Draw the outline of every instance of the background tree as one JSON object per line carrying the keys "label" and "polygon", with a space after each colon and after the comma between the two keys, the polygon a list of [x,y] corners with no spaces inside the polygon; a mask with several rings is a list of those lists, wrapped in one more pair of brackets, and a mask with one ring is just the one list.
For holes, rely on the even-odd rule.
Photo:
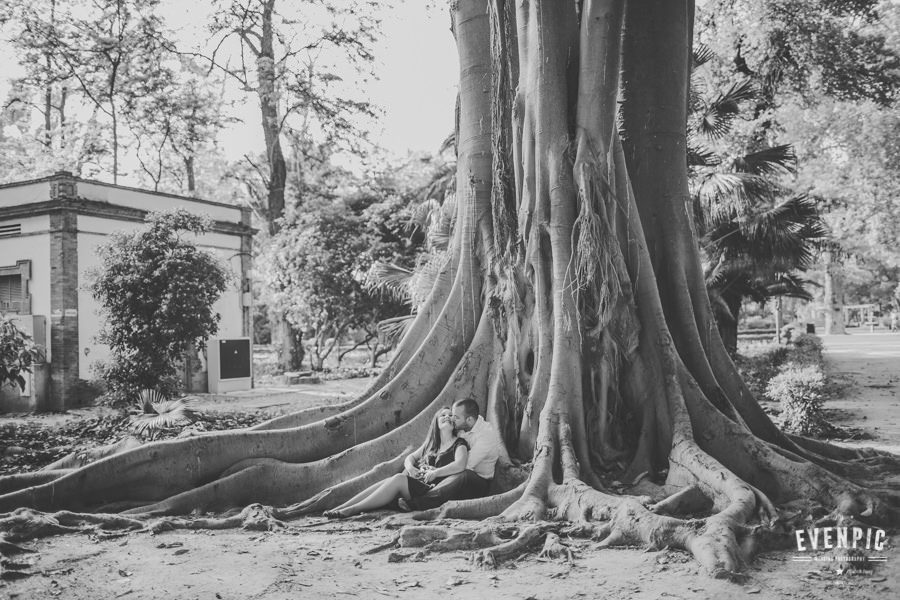
{"label": "background tree", "polygon": [[[336,64],[350,65],[363,78],[368,75],[373,57],[369,49],[379,26],[371,10],[377,3],[366,0],[353,0],[324,4],[314,0],[285,4],[272,0],[219,0],[210,27],[215,50],[208,56],[195,51],[239,84],[243,91],[254,94],[259,102],[263,136],[266,148],[264,160],[260,161],[248,154],[243,157],[250,167],[245,184],[255,212],[262,216],[268,235],[275,235],[285,214],[286,189],[289,169],[283,145],[283,135],[292,130],[308,142],[315,138],[313,145],[341,142],[351,144],[362,137],[360,129],[354,126],[354,118],[373,113],[369,104],[341,86]],[[291,359],[302,354],[297,347],[299,337],[282,315],[274,315],[273,331],[280,345],[282,368],[298,368]],[[218,62],[219,49],[235,45],[240,59],[236,64]],[[304,162],[303,154],[289,157],[297,171]],[[299,203],[299,189],[292,194]]]}
{"label": "background tree", "polygon": [[[859,135],[860,141],[881,138],[891,129],[878,115],[894,115],[900,82],[900,41],[896,33],[900,18],[900,6],[875,0],[847,2],[810,2],[806,0],[767,0],[763,2],[707,2],[698,8],[697,36],[717,54],[711,64],[714,77],[723,82],[736,75],[747,77],[761,91],[753,108],[753,120],[742,126],[744,136],[772,146],[788,139],[797,149],[799,168],[794,190],[817,198],[824,218],[832,233],[832,244],[848,244],[844,252],[877,270],[886,247],[882,239],[890,239],[890,228],[882,226],[892,212],[886,205],[893,194],[882,185],[889,179],[876,173],[885,165],[884,155],[890,153],[891,143],[848,144],[847,140]],[[817,270],[823,283],[823,300],[828,331],[843,331],[841,307],[845,262],[826,252]],[[873,234],[861,234],[861,228],[882,230],[880,242]]]}
{"label": "background tree", "polygon": [[159,87],[144,95],[129,98],[125,108],[126,117],[136,142],[136,156],[145,174],[152,182],[153,189],[158,190],[162,184],[167,189],[197,196],[197,175],[198,163],[202,158],[215,153],[213,146],[218,134],[230,120],[226,115],[227,104],[223,97],[223,82],[206,73],[190,59],[182,58],[171,65],[165,65],[165,75]]}
{"label": "background tree", "polygon": [[180,390],[181,383],[176,371],[178,363],[191,345],[201,345],[217,331],[220,316],[212,310],[214,304],[226,287],[227,272],[211,254],[197,248],[193,241],[183,237],[187,234],[201,235],[208,230],[210,221],[180,210],[148,214],[146,227],[138,232],[113,234],[111,241],[100,248],[101,265],[90,286],[93,296],[99,302],[106,320],[99,339],[111,348],[112,359],[101,367],[101,373],[109,388],[108,396],[115,403],[134,402],[141,389],[157,389],[164,397],[171,397]]}
{"label": "background tree", "polygon": [[[887,523],[900,521],[900,498],[884,476],[900,466],[892,455],[831,445],[779,432],[742,382],[717,332],[706,289],[690,211],[686,148],[686,125],[693,4],[686,0],[630,0],[575,3],[457,0],[451,6],[460,59],[456,213],[447,254],[430,293],[385,371],[356,400],[276,418],[253,429],[141,447],[58,477],[51,472],[5,482],[0,511],[24,505],[44,509],[117,503],[132,515],[147,516],[258,502],[294,505],[267,513],[254,506],[242,513],[257,523],[334,506],[400,469],[402,459],[423,436],[437,408],[463,396],[479,399],[506,443],[495,496],[448,504],[427,516],[575,521],[573,532],[594,536],[602,545],[639,544],[687,549],[713,575],[727,577],[739,569],[754,536],[782,515],[775,504],[793,503],[803,519],[822,510],[832,518]],[[519,527],[515,540],[502,540],[485,527],[476,561],[489,565],[531,547],[554,524]],[[525,469],[511,468],[507,457],[530,462]],[[410,537],[436,531],[430,527],[403,532]]]}
{"label": "background tree", "polygon": [[[726,141],[735,123],[740,120],[748,103],[752,103],[760,95],[748,78],[742,77],[720,92],[711,93],[702,77],[701,67],[714,57],[706,46],[700,45],[694,49],[690,112],[688,118],[688,163],[692,200],[707,284],[720,335],[730,354],[734,356],[737,350],[737,334],[741,307],[746,298],[761,303],[780,295],[812,300],[801,273],[813,265],[817,248],[823,244],[828,234],[814,202],[805,195],[792,195],[785,176],[795,173],[796,157],[791,145],[761,146],[758,141],[741,136]],[[757,149],[747,153],[747,145]]]}
{"label": "background tree", "polygon": [[403,303],[369,290],[365,285],[364,275],[376,260],[399,261],[407,244],[397,217],[404,212],[401,200],[374,202],[377,198],[364,194],[320,208],[314,212],[299,214],[276,234],[263,261],[266,283],[275,289],[273,298],[277,308],[285,313],[296,328],[313,333],[308,337],[312,369],[322,370],[326,358],[339,346],[351,329],[362,330],[360,345],[374,341],[378,335],[377,325],[380,321],[406,313]]}

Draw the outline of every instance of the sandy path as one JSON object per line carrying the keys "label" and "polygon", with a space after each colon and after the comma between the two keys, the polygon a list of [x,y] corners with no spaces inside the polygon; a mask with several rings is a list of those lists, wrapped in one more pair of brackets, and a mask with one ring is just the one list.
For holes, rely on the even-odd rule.
{"label": "sandy path", "polygon": [[823,337],[830,376],[847,387],[841,391],[841,398],[827,401],[826,408],[837,411],[832,420],[835,425],[860,429],[874,437],[870,440],[842,442],[846,445],[874,447],[900,454],[900,334],[876,333]]}

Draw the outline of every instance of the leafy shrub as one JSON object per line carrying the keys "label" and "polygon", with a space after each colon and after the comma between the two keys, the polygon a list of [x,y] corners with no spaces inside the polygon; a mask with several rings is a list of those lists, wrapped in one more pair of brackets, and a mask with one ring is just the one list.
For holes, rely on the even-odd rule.
{"label": "leafy shrub", "polygon": [[782,367],[789,359],[790,351],[788,347],[772,343],[765,344],[754,344],[745,348],[741,348],[741,352],[736,356],[736,364],[747,385],[756,397],[762,397],[768,382],[777,375]]}
{"label": "leafy shrub", "polygon": [[99,338],[110,347],[112,357],[109,363],[100,366],[99,373],[109,387],[106,400],[115,405],[132,403],[142,389],[156,389],[168,398],[180,391],[181,382],[177,374],[177,365],[192,344],[203,345],[217,330],[220,316],[211,309],[226,287],[228,273],[215,257],[183,238],[182,233],[204,234],[210,226],[210,220],[179,210],[147,214],[147,228],[131,233],[114,233],[109,243],[100,248],[101,267],[90,286],[93,295],[101,304],[106,322]]}
{"label": "leafy shrub", "polygon": [[8,319],[0,314],[0,386],[10,383],[19,386],[24,391],[26,383],[23,373],[30,373],[32,364],[43,360],[43,354],[40,349],[36,347],[31,337],[16,326],[12,319]]}
{"label": "leafy shrub", "polygon": [[779,402],[781,406],[782,427],[786,432],[804,435],[820,435],[829,429],[824,419],[823,410],[823,392],[825,384],[825,377],[819,365],[809,365],[803,366],[791,363],[770,381],[766,387],[766,395],[769,399]]}

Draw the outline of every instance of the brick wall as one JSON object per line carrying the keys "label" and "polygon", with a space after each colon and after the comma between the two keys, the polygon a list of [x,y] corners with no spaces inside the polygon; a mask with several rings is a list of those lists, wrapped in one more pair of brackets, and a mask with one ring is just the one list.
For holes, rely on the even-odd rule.
{"label": "brick wall", "polygon": [[50,213],[51,275],[51,305],[50,326],[51,362],[49,410],[60,411],[78,404],[76,384],[79,374],[78,299],[77,213],[64,207]]}

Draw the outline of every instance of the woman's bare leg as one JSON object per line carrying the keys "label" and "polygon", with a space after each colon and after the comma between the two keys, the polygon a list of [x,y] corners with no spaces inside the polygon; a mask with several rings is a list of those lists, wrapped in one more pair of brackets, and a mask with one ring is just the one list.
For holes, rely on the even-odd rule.
{"label": "woman's bare leg", "polygon": [[373,493],[381,486],[385,484],[390,479],[386,479],[375,483],[368,487],[340,505],[328,511],[325,511],[326,517],[330,513],[342,510],[361,501]]}
{"label": "woman's bare leg", "polygon": [[378,488],[366,497],[359,501],[351,505],[336,509],[333,512],[345,517],[352,516],[359,513],[376,509],[387,505],[399,496],[403,497],[406,500],[410,500],[410,496],[407,477],[403,474],[397,474],[381,483]]}

